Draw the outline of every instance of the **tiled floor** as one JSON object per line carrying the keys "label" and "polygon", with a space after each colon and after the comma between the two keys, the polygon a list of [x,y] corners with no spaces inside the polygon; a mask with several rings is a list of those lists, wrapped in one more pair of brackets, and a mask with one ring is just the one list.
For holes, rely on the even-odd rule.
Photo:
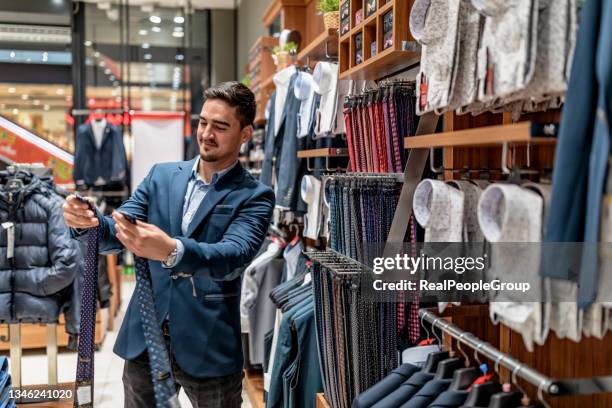
{"label": "tiled floor", "polygon": [[[122,295],[123,303],[122,308],[115,322],[115,331],[107,333],[101,348],[95,355],[95,391],[94,399],[96,408],[115,408],[123,406],[123,391],[122,380],[123,360],[112,352],[122,318],[134,289],[134,282],[124,282],[122,286]],[[25,352],[22,362],[23,384],[43,384],[47,382],[47,364],[45,354]],[[63,350],[59,352],[58,363],[58,382],[73,382],[76,368],[76,353]],[[183,407],[190,407],[191,405],[182,390],[179,398]],[[251,408],[251,404],[244,390],[242,408]]]}

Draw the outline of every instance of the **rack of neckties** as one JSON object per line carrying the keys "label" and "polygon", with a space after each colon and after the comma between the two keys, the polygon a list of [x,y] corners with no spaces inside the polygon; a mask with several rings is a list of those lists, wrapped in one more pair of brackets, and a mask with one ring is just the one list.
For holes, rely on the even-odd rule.
{"label": "rack of neckties", "polygon": [[415,134],[418,120],[415,111],[415,83],[403,81],[382,82],[376,89],[370,89],[359,95],[354,95],[346,98],[344,105],[344,116],[351,168],[353,171],[382,173],[389,172],[402,172],[405,164],[405,157],[403,137]]}
{"label": "rack of neckties", "polygon": [[334,408],[348,408],[354,397],[386,376],[398,364],[397,339],[395,328],[396,318],[396,305],[388,292],[373,291],[370,280],[372,276],[363,265],[332,251],[314,251],[305,253],[312,262],[312,276],[314,293],[316,328],[324,391],[327,399]]}
{"label": "rack of neckties", "polygon": [[370,265],[374,257],[379,256],[388,235],[398,201],[401,188],[401,175],[395,174],[384,175],[347,173],[342,175],[325,176],[325,196],[330,209],[330,240],[329,245],[331,249],[365,264]]}

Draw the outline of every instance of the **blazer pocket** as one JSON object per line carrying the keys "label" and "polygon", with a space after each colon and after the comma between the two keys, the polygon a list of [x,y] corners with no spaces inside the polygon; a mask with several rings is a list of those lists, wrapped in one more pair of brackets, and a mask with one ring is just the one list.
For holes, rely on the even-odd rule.
{"label": "blazer pocket", "polygon": [[234,206],[228,205],[217,205],[212,211],[211,213],[214,214],[230,214],[233,212],[234,208]]}

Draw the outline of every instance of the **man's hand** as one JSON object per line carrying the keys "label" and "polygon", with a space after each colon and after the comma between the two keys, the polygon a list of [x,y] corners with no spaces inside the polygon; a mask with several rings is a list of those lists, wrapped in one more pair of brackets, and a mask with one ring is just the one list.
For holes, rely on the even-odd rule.
{"label": "man's hand", "polygon": [[63,205],[63,212],[66,225],[73,228],[81,228],[85,229],[97,227],[99,223],[99,221],[95,214],[89,207],[87,204],[80,201],[73,195],[69,195],[66,199]]}
{"label": "man's hand", "polygon": [[129,250],[137,256],[147,259],[161,261],[165,260],[168,256],[176,247],[176,242],[169,236],[155,225],[149,224],[138,220],[136,224],[130,223],[123,215],[116,211],[111,215],[115,221],[116,235],[117,239]]}

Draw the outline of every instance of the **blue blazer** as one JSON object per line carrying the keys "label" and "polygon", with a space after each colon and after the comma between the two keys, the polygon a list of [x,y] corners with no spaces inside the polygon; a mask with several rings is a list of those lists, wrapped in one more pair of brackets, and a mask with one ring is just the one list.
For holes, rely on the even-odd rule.
{"label": "blue blazer", "polygon": [[[185,162],[156,164],[130,198],[118,209],[159,227],[172,237],[181,240],[185,248],[184,256],[173,269],[164,269],[159,261],[149,261],[159,325],[168,315],[171,340],[171,351],[182,370],[193,377],[208,378],[232,374],[241,371],[243,364],[239,308],[241,280],[241,267],[250,262],[262,245],[272,214],[275,198],[272,189],[256,181],[239,163],[223,176],[207,194],[192,221],[186,235],[181,234],[182,209],[190,173],[196,159]],[[124,359],[133,359],[146,350],[137,299],[132,296],[113,351]],[[111,253],[124,249],[115,236],[114,220],[99,215],[101,228],[100,253]],[[178,276],[179,272],[193,274],[193,286],[191,279]]]}

